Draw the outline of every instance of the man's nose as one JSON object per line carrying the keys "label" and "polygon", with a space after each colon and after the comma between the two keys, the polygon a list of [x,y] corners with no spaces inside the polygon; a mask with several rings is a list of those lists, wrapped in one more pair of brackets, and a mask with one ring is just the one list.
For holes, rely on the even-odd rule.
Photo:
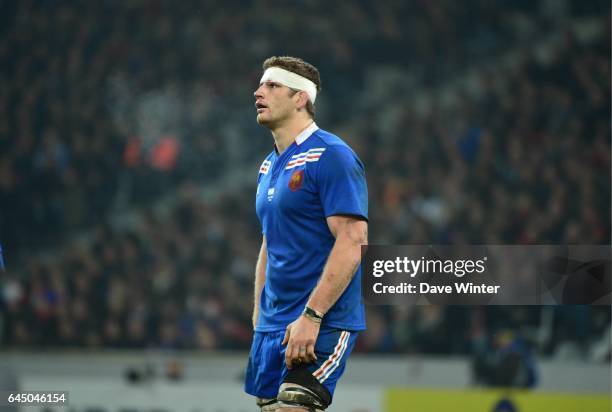
{"label": "man's nose", "polygon": [[257,98],[263,97],[262,89],[262,85],[261,85],[255,90],[254,95],[254,96],[257,100]]}

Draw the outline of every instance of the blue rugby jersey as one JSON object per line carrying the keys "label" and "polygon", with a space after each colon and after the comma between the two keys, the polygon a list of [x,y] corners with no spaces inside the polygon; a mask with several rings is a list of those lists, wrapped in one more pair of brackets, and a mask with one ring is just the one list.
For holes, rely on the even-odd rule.
{"label": "blue rugby jersey", "polygon": [[[263,332],[284,330],[287,325],[299,317],[320,277],[335,240],[327,225],[326,217],[337,215],[352,215],[367,219],[368,197],[364,166],[352,149],[338,137],[318,128],[313,122],[280,156],[275,150],[262,163],[259,173],[256,200],[256,209],[267,243],[267,256],[266,279],[261,296],[259,316],[256,330]],[[355,331],[365,329],[365,317],[361,294],[361,268],[359,268],[345,291],[324,317],[323,326]]]}

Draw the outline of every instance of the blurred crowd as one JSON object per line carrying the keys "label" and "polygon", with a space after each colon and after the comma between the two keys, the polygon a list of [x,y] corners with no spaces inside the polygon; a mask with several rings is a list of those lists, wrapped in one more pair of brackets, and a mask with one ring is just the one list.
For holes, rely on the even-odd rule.
{"label": "blurred crowd", "polygon": [[[299,2],[267,1],[147,1],[79,3],[28,0],[0,3],[0,116],[0,231],[5,248],[14,256],[56,244],[72,232],[98,223],[111,211],[135,204],[146,204],[186,179],[205,185],[228,173],[234,166],[258,159],[270,144],[253,120],[252,94],[260,76],[260,64],[266,56],[279,53],[296,54],[316,63],[323,75],[325,100],[318,116],[332,126],[347,120],[342,107],[367,86],[367,75],[374,66],[389,65],[408,69],[421,86],[434,87],[465,67],[496,56],[516,44],[529,44],[555,27],[555,7],[545,8],[546,2],[516,1],[491,5],[487,0],[470,0],[459,5],[454,2],[328,2],[305,0]],[[567,0],[567,13],[596,15],[606,8],[593,1],[587,6]]]}
{"label": "blurred crowd", "polygon": [[107,226],[98,226],[92,245],[68,249],[55,264],[30,263],[26,282],[12,281],[4,285],[6,318],[5,329],[7,342],[19,347],[35,345],[106,347],[147,347],[151,345],[167,348],[237,349],[246,347],[251,338],[250,314],[252,309],[252,287],[253,253],[258,247],[254,234],[259,232],[252,221],[236,219],[236,215],[249,215],[249,206],[236,197],[229,197],[212,206],[195,199],[191,190],[184,189],[180,204],[163,220],[148,212],[133,231],[118,233]]}
{"label": "blurred crowd", "polygon": [[[610,121],[610,44],[604,30],[596,43],[585,48],[579,45],[570,33],[559,46],[551,50],[550,62],[543,64],[531,53],[525,51],[519,64],[508,72],[493,72],[483,69],[480,78],[483,95],[475,100],[460,91],[456,95],[457,104],[448,109],[432,104],[422,116],[402,96],[389,99],[369,117],[361,117],[350,130],[350,135],[370,172],[370,195],[372,207],[373,237],[384,243],[418,243],[425,239],[434,243],[510,244],[519,243],[610,244]],[[384,113],[401,107],[396,123],[383,123]]]}
{"label": "blurred crowd", "polygon": [[[261,60],[272,54],[297,54],[317,65],[322,72],[324,101],[317,113],[317,123],[351,143],[366,165],[370,195],[370,242],[379,244],[448,243],[528,244],[533,243],[610,244],[610,5],[599,2],[490,2],[486,1],[450,2],[320,2],[303,0],[296,6],[277,1],[107,2],[73,4],[50,1],[0,2],[0,109],[0,242],[4,247],[8,269],[0,278],[1,344],[19,348],[51,346],[70,347],[244,349],[250,345],[253,269],[261,238],[253,207],[255,175],[238,189],[212,201],[197,196],[201,187],[212,186],[233,169],[255,165],[270,151],[271,139],[254,121],[252,93],[259,77]],[[368,331],[361,336],[357,351],[450,354],[474,353],[495,340],[495,334],[509,329],[531,340],[542,354],[609,359],[611,353],[593,353],[600,339],[609,339],[610,312],[608,307],[368,307]],[[368,79],[374,68],[383,66],[406,72],[421,88],[434,90],[469,66],[479,71],[479,93],[453,91],[453,105],[434,100],[420,111],[411,96],[403,93],[383,95]],[[605,22],[601,34],[585,43],[558,21],[572,22],[568,16]],[[529,46],[547,32],[557,32],[565,38],[542,57]],[[478,62],[495,60],[511,47],[520,51],[519,62],[500,71]],[[110,225],[108,215],[138,209],[138,223],[122,229]],[[170,194],[177,200],[165,213],[156,213],[150,204]],[[92,242],[71,243],[71,233],[92,232]],[[39,259],[36,252],[53,247],[54,259]],[[275,47],[280,38],[288,47]]]}

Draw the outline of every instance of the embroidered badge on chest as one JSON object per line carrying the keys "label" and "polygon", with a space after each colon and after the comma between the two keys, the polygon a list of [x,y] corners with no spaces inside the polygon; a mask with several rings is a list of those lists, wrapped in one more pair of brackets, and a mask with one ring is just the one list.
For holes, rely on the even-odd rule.
{"label": "embroidered badge on chest", "polygon": [[304,171],[303,169],[301,170],[294,171],[290,178],[288,184],[289,189],[294,192],[301,188],[304,178]]}

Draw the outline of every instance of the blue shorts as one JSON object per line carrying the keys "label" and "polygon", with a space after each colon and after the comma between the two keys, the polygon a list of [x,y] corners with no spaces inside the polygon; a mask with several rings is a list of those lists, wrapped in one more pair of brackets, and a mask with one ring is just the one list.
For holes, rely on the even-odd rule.
{"label": "blue shorts", "polygon": [[[285,363],[285,354],[286,346],[281,345],[285,332],[279,331],[277,332],[255,332],[248,363],[245,379],[245,392],[257,397],[272,399],[277,397],[279,388],[289,371]],[[309,372],[333,395],[336,384],[344,371],[347,359],[354,347],[358,333],[328,328],[321,328],[315,346],[316,361],[305,365]]]}

